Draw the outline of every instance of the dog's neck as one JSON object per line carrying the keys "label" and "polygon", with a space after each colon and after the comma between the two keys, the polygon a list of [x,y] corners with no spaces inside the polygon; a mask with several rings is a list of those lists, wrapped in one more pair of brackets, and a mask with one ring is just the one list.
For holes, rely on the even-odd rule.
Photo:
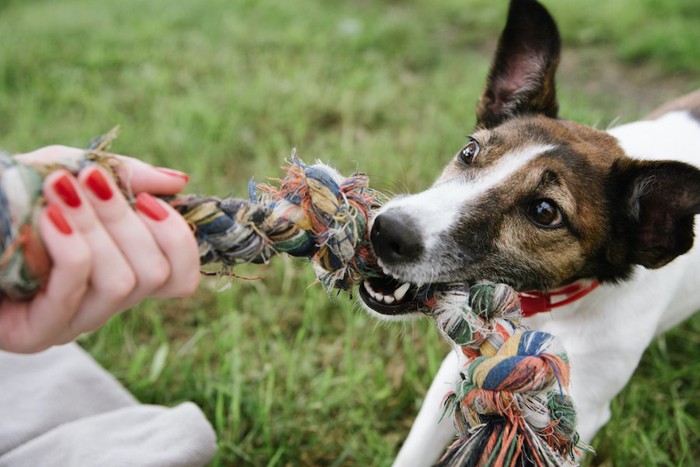
{"label": "dog's neck", "polygon": [[529,291],[519,293],[519,296],[523,317],[529,317],[538,313],[544,313],[570,304],[584,297],[595,290],[600,284],[599,280],[591,279],[581,279],[565,286],[556,289],[541,291]]}

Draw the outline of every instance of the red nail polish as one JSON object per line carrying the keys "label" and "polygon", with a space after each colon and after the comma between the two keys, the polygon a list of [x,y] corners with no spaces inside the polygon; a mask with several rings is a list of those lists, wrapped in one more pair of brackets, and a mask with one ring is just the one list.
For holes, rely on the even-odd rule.
{"label": "red nail polish", "polygon": [[136,198],[136,208],[150,218],[157,221],[161,221],[168,217],[168,211],[162,206],[158,202],[155,198],[146,192],[141,192]]}
{"label": "red nail polish", "polygon": [[103,174],[97,169],[93,169],[91,173],[87,177],[85,181],[89,189],[101,200],[106,201],[112,198],[113,194],[112,190]]}
{"label": "red nail polish", "polygon": [[58,206],[51,204],[46,207],[46,212],[50,220],[56,228],[58,230],[62,233],[68,235],[72,233],[72,229],[63,215],[63,214]]}
{"label": "red nail polish", "polygon": [[81,201],[74,187],[73,183],[68,175],[63,175],[53,183],[53,188],[57,195],[69,206],[75,208],[81,206]]}
{"label": "red nail polish", "polygon": [[160,171],[160,172],[165,174],[183,179],[185,182],[189,182],[189,175],[183,172],[167,168],[161,167],[156,167],[156,170]]}

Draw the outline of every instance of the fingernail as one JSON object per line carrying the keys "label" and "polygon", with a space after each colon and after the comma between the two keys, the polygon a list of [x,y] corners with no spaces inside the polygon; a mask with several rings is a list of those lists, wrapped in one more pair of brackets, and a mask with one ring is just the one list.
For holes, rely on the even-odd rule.
{"label": "fingernail", "polygon": [[112,198],[113,194],[112,190],[109,185],[103,174],[99,170],[95,169],[86,177],[86,183],[89,189],[101,200],[106,201]]}
{"label": "fingernail", "polygon": [[141,192],[136,198],[136,208],[150,218],[157,221],[161,221],[168,217],[168,211],[162,206],[158,202],[155,198],[146,192]]}
{"label": "fingernail", "polygon": [[161,167],[156,167],[156,171],[157,170],[167,175],[177,177],[189,182],[189,175],[183,172],[167,168]]}
{"label": "fingernail", "polygon": [[51,204],[46,207],[46,212],[50,220],[56,228],[58,230],[62,233],[68,235],[72,233],[72,229],[63,215],[63,214],[58,206]]}
{"label": "fingernail", "polygon": [[53,183],[53,188],[57,195],[69,206],[75,208],[81,206],[81,201],[74,187],[73,183],[68,175],[63,175]]}

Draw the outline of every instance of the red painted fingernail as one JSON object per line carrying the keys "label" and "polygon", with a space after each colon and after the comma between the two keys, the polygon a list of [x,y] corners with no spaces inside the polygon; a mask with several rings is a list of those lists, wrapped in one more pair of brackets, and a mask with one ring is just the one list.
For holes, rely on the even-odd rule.
{"label": "red painted fingernail", "polygon": [[189,175],[183,172],[167,168],[161,167],[156,167],[156,170],[160,171],[162,173],[172,176],[180,178],[186,181],[187,182],[189,182]]}
{"label": "red painted fingernail", "polygon": [[141,192],[136,198],[136,208],[150,218],[157,221],[161,221],[168,217],[169,213],[163,206],[161,206],[155,198],[146,192]]}
{"label": "red painted fingernail", "polygon": [[53,183],[53,188],[57,195],[69,206],[75,208],[81,206],[81,201],[74,187],[73,183],[68,175],[63,175]]}
{"label": "red painted fingernail", "polygon": [[58,206],[51,204],[46,207],[46,212],[49,218],[58,231],[64,234],[68,235],[72,233],[72,229],[63,215],[63,214]]}
{"label": "red painted fingernail", "polygon": [[112,198],[113,194],[112,190],[103,174],[99,170],[95,169],[86,177],[86,183],[90,190],[101,200],[106,201]]}

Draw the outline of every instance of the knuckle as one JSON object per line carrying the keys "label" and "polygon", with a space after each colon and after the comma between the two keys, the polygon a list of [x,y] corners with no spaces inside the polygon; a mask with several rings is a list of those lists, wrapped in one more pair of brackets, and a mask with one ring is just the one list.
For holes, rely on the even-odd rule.
{"label": "knuckle", "polygon": [[171,273],[171,269],[168,263],[164,259],[160,261],[157,261],[150,265],[147,271],[142,272],[139,276],[139,286],[145,288],[143,289],[152,290],[157,289],[167,282]]}
{"label": "knuckle", "polygon": [[136,276],[131,270],[125,270],[111,276],[110,279],[103,284],[103,289],[106,295],[110,297],[115,301],[119,301],[125,298],[133,291],[136,286]]}
{"label": "knuckle", "polygon": [[91,265],[93,253],[87,248],[75,248],[68,254],[63,256],[60,261],[65,267],[74,270],[86,270]]}

